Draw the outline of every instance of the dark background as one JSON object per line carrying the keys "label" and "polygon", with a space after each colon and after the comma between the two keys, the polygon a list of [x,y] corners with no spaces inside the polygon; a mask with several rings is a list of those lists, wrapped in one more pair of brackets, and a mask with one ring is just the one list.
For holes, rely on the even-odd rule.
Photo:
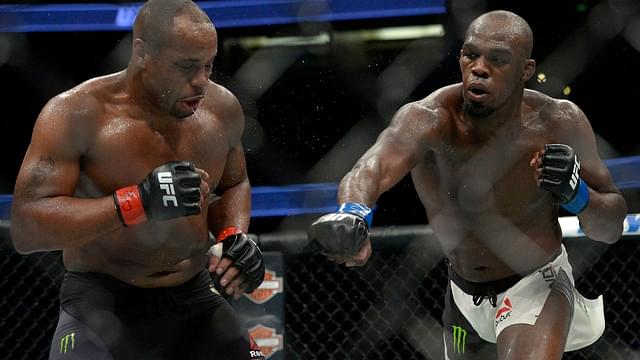
{"label": "dark background", "polygon": [[[559,1],[483,1],[465,0],[449,2],[447,15],[345,22],[302,24],[236,29],[218,29],[220,41],[213,79],[233,90],[243,105],[247,118],[244,141],[250,177],[254,186],[338,181],[386,125],[394,111],[404,103],[424,97],[437,88],[459,80],[457,57],[463,29],[473,17],[486,10],[505,9],[518,13],[530,23],[534,33],[534,58],[549,80],[544,84],[531,80],[528,86],[554,96],[566,98],[578,104],[588,116],[597,135],[603,158],[640,155],[640,145],[633,130],[640,94],[638,90],[640,53],[632,44],[640,47],[639,2],[628,0],[594,1],[573,0]],[[11,193],[22,158],[28,145],[33,124],[40,110],[49,98],[89,78],[119,70],[126,65],[130,40],[127,32],[61,32],[59,33],[0,33],[0,46],[11,44],[0,60],[0,77],[2,84],[0,131],[2,135],[0,193]],[[440,38],[378,42],[353,42],[340,40],[338,36],[328,45],[291,47],[286,49],[250,49],[239,44],[239,37],[260,35],[275,36],[306,34],[325,31],[335,34],[348,30],[431,23],[443,23],[446,35]],[[419,223],[427,221],[408,178],[380,198],[376,225]],[[265,79],[240,78],[241,69],[252,59],[264,58],[280,75],[256,96],[254,87]],[[429,67],[407,92],[386,88],[385,84],[402,84],[401,79],[384,79],[385,70],[394,64],[406,64],[407,74]],[[280,218],[260,218],[253,221],[252,232],[265,232],[304,226],[308,219],[300,216],[299,221],[289,222]],[[567,83],[554,82],[553,75],[560,68],[573,74]],[[561,93],[563,85],[571,85],[572,92],[567,96]]]}
{"label": "dark background", "polygon": [[[543,84],[532,80],[527,86],[577,103],[591,120],[603,158],[640,155],[640,146],[634,124],[640,95],[636,85],[640,79],[640,1],[634,0],[582,1],[503,1],[457,0],[449,3],[447,15],[366,21],[306,24],[240,29],[219,29],[220,45],[213,78],[236,93],[245,110],[247,121],[244,143],[253,186],[338,181],[386,125],[394,111],[404,103],[424,97],[437,88],[459,80],[457,57],[463,29],[473,17],[486,10],[509,9],[521,15],[531,24],[535,36],[533,56],[549,80]],[[336,266],[318,255],[289,255],[286,261],[287,297],[285,350],[290,358],[330,358],[335,348],[352,351],[364,349],[360,358],[420,358],[408,340],[409,334],[430,333],[420,329],[392,328],[399,320],[404,323],[440,317],[447,266],[424,259],[438,252],[418,246],[432,246],[436,243],[416,238],[413,246],[377,250],[366,267],[355,269]],[[0,79],[3,89],[0,99],[1,166],[0,194],[10,194],[36,118],[47,99],[89,78],[120,70],[126,63],[131,39],[126,32],[0,34]],[[7,240],[0,243],[0,269],[4,274],[1,291],[2,324],[9,324],[0,336],[0,348],[14,359],[45,358],[58,312],[58,285],[63,273],[58,252],[19,256]],[[606,244],[568,239],[569,253],[577,257],[572,263],[581,280],[578,286],[588,296],[604,293],[608,325],[603,340],[583,353],[570,354],[570,359],[631,359],[639,347],[638,324],[637,238],[625,238],[605,252]],[[373,225],[413,224],[427,221],[408,177],[380,199]],[[337,34],[349,30],[432,23],[444,24],[446,34],[443,38],[368,43],[341,40]],[[240,45],[239,36],[312,34],[324,30],[336,35],[329,45],[265,49],[253,49]],[[257,233],[305,228],[313,215],[284,218],[253,218],[250,231]],[[363,316],[372,317],[371,328],[375,334],[390,334],[388,339],[372,341],[353,329]],[[640,212],[639,190],[624,190],[631,212]],[[431,328],[435,338],[417,338],[419,344],[441,344],[441,333],[426,320],[421,326]],[[569,84],[573,91],[566,97],[560,90]],[[567,83],[553,81],[561,73]],[[255,72],[256,59],[265,67]],[[2,238],[10,239],[6,228]]]}

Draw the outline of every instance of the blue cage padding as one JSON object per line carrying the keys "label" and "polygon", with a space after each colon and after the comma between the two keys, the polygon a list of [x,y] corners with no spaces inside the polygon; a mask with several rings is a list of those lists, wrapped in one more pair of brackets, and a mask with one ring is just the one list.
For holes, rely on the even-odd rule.
{"label": "blue cage padding", "polygon": [[[387,0],[365,1],[337,0],[221,0],[219,1],[199,1],[198,5],[209,15],[217,28],[230,28],[292,24],[303,22],[323,22],[387,18],[393,17],[420,16],[432,14],[442,14],[446,12],[445,0]],[[129,31],[143,1],[135,3],[118,4],[96,3],[88,3],[32,5],[0,5],[0,32],[120,31]],[[303,11],[313,5],[317,2],[316,11]]]}
{"label": "blue cage padding", "polygon": [[[313,183],[311,184],[301,184],[278,186],[253,186],[252,191],[252,217],[271,217],[310,214],[317,214],[336,211],[337,183]],[[632,189],[640,188],[640,156],[634,156],[604,160],[608,167],[617,186],[621,189]],[[8,219],[9,217],[12,195],[0,195],[0,219]]]}

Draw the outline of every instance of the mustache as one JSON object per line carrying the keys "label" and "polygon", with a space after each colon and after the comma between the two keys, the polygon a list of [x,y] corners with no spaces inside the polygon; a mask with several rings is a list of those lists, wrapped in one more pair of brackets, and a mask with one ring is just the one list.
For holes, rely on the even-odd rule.
{"label": "mustache", "polygon": [[204,98],[205,94],[204,90],[199,92],[196,92],[194,95],[186,97],[179,99],[182,101],[187,101],[200,100]]}

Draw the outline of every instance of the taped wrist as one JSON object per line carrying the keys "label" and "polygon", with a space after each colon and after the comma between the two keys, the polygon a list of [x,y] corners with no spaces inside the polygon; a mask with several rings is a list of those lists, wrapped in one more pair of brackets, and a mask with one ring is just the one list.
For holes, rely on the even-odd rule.
{"label": "taped wrist", "polygon": [[223,243],[223,247],[222,256],[227,256],[233,260],[232,266],[237,266],[246,277],[245,284],[245,292],[249,293],[256,289],[264,280],[265,270],[261,251],[256,243],[238,227],[231,226],[226,228],[219,232],[217,240],[218,243]]}
{"label": "taped wrist", "polygon": [[580,178],[577,191],[573,198],[569,201],[565,203],[561,204],[562,207],[573,214],[578,214],[584,210],[587,206],[589,201],[589,189],[587,184]]}
{"label": "taped wrist", "polygon": [[136,184],[116,190],[114,193],[113,197],[117,213],[124,226],[136,225],[147,221],[148,219],[146,215],[142,198],[139,188]]}
{"label": "taped wrist", "polygon": [[232,226],[231,226],[223,228],[216,237],[216,243],[220,243],[221,242],[228,237],[236,234],[243,233],[242,229],[238,227]]}
{"label": "taped wrist", "polygon": [[337,210],[338,213],[347,213],[355,215],[361,217],[367,224],[369,228],[371,228],[373,213],[370,208],[363,204],[347,202],[342,204],[341,204]]}

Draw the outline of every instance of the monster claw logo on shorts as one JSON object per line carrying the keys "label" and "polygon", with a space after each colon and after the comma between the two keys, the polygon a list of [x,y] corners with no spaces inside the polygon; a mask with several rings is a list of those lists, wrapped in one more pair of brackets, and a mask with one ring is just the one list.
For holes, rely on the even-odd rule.
{"label": "monster claw logo on shorts", "polygon": [[464,354],[467,334],[467,331],[463,327],[454,325],[452,326],[453,344],[453,350],[459,354]]}
{"label": "monster claw logo on shorts", "polygon": [[60,354],[66,354],[75,348],[75,332],[72,332],[67,334],[60,338]]}

